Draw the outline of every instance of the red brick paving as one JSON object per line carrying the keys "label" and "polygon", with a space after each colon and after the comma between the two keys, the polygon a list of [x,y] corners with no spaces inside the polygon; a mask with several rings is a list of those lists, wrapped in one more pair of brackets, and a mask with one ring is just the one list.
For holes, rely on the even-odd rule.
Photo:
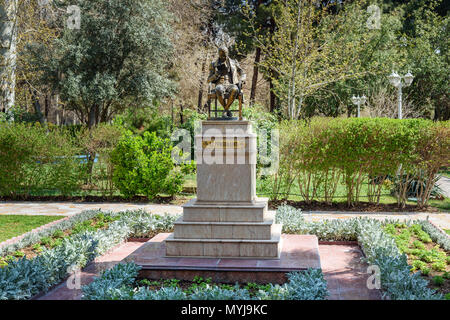
{"label": "red brick paving", "polygon": [[[80,272],[80,281],[81,285],[86,285],[93,281],[93,278],[99,274],[103,270],[108,269],[127,258],[131,254],[145,243],[140,242],[127,242],[118,246],[106,254],[100,257]],[[64,281],[41,297],[37,298],[37,300],[80,300],[82,293],[81,289],[69,289],[67,285],[67,281]]]}
{"label": "red brick paving", "polygon": [[328,284],[328,289],[330,293],[329,300],[377,300],[381,299],[381,291],[375,289],[371,290],[367,288],[367,281],[370,274],[367,273],[368,265],[360,260],[363,255],[359,245],[320,245],[319,250],[321,261],[322,269],[325,278]]}

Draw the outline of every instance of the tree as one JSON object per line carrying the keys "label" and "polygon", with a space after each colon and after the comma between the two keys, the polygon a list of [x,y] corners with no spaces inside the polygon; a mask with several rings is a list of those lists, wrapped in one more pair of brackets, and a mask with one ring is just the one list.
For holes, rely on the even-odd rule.
{"label": "tree", "polygon": [[[60,36],[49,45],[29,45],[28,50],[32,64],[41,74],[41,82],[51,84],[52,88],[59,93],[66,108],[75,112],[79,118],[91,128],[99,123],[111,120],[114,115],[122,111],[128,106],[137,106],[170,96],[174,88],[174,84],[169,78],[167,70],[171,59],[172,45],[169,37],[170,31],[170,16],[161,0],[88,0],[68,1],[64,0],[53,4],[64,11],[72,4],[72,9],[67,19],[76,19],[61,21],[65,25]],[[79,28],[76,24],[78,8],[81,15]]]}
{"label": "tree", "polygon": [[382,69],[391,68],[394,57],[391,53],[396,50],[392,41],[399,26],[398,21],[390,16],[384,17],[381,30],[367,28],[368,15],[365,1],[357,1],[345,4],[338,10],[334,7],[320,6],[313,0],[279,0],[275,2],[278,13],[274,15],[277,27],[270,40],[260,39],[266,57],[262,63],[267,70],[272,70],[279,75],[274,81],[275,91],[282,102],[286,116],[290,118],[297,118],[304,113],[306,105],[311,105],[311,98],[322,95],[325,90],[334,84],[341,83],[351,80],[358,80],[377,74]]}
{"label": "tree", "polygon": [[175,18],[172,25],[173,29],[173,33],[171,37],[175,47],[174,58],[171,71],[178,82],[178,87],[176,101],[180,105],[180,109],[184,109],[189,106],[196,106],[199,112],[203,112],[204,93],[206,85],[207,73],[207,63],[210,58],[217,30],[214,20],[215,1],[209,0],[190,0],[188,1],[168,0],[168,8]]}
{"label": "tree", "polygon": [[427,4],[424,4],[413,11],[411,15],[413,18],[414,23],[409,31],[407,39],[408,43],[407,49],[407,62],[404,67],[405,72],[408,67],[415,76],[412,86],[408,89],[409,97],[413,102],[417,110],[421,111],[423,116],[431,117],[431,112],[434,111],[433,120],[450,120],[450,100],[448,94],[449,79],[448,72],[450,67],[449,38],[450,17],[438,15],[437,9],[441,7],[442,1],[431,1]]}
{"label": "tree", "polygon": [[15,74],[17,55],[16,57],[17,25],[17,14],[18,4],[17,0],[0,0],[0,46],[0,86],[1,90],[0,101],[0,111],[7,111],[15,104],[15,84],[16,72]]}
{"label": "tree", "polygon": [[261,35],[266,34],[270,32],[272,23],[270,6],[273,0],[226,0],[218,11],[217,18],[219,24],[223,27],[224,31],[236,38],[236,44],[232,51],[234,51],[240,56],[249,54],[250,52],[255,51],[255,56],[253,66],[253,74],[250,93],[250,106],[252,106],[255,102],[261,57],[262,52],[260,47],[253,37],[249,37],[249,34],[254,33]]}

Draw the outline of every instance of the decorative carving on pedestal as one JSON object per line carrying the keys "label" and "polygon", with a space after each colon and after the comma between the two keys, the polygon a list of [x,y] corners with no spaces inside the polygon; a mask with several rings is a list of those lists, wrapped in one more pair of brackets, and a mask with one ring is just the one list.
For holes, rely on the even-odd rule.
{"label": "decorative carving on pedestal", "polygon": [[195,137],[197,168],[197,198],[183,206],[183,215],[175,224],[174,232],[166,240],[166,257],[243,258],[272,259],[279,259],[281,248],[281,225],[275,224],[275,213],[268,210],[268,199],[256,197],[256,135],[252,131],[252,127],[250,121],[203,121],[201,133]]}

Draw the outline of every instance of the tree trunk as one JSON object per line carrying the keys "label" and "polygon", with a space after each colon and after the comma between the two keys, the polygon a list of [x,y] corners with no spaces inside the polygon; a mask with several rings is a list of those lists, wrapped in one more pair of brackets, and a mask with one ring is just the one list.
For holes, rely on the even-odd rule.
{"label": "tree trunk", "polygon": [[89,114],[88,123],[88,128],[91,129],[96,126],[97,120],[98,107],[97,105],[93,105],[90,110]]}
{"label": "tree trunk", "polygon": [[1,88],[0,101],[0,110],[8,111],[15,104],[15,82],[16,78],[15,74],[16,64],[16,52],[17,30],[17,0],[3,0],[0,6],[0,76],[0,84]]}
{"label": "tree trunk", "polygon": [[[88,120],[88,129],[90,130],[94,128],[96,126],[97,122],[98,113],[99,109],[98,105],[93,105],[89,111]],[[88,155],[87,171],[88,175],[87,176],[87,183],[91,181],[92,181],[92,177],[93,169],[94,164],[96,155],[95,152],[89,151],[87,157]]]}
{"label": "tree trunk", "polygon": [[183,114],[184,112],[184,107],[181,103],[180,105],[180,124],[182,125],[184,122]]}
{"label": "tree trunk", "polygon": [[38,118],[40,124],[44,126],[45,122],[43,114],[41,110],[42,109],[40,104],[39,97],[35,89],[33,92],[30,88],[30,92],[32,96],[33,100],[33,104],[35,111],[35,113]]}
{"label": "tree trunk", "polygon": [[299,46],[299,34],[300,30],[301,14],[302,3],[300,0],[298,4],[297,19],[296,29],[295,36],[294,49],[292,53],[292,57],[291,76],[289,83],[288,102],[288,115],[289,119],[295,119],[296,109],[295,103],[296,97],[295,89],[296,91],[296,69],[297,71],[296,64],[297,53]]}
{"label": "tree trunk", "polygon": [[256,97],[257,83],[258,80],[259,70],[258,64],[260,63],[261,55],[261,49],[259,46],[256,50],[254,64],[252,81],[250,97],[250,108],[254,105]]}
{"label": "tree trunk", "polygon": [[44,117],[46,122],[48,122],[48,117],[49,109],[50,105],[49,96],[47,93],[45,96],[45,106]]}
{"label": "tree trunk", "polygon": [[202,101],[203,99],[203,95],[205,80],[205,74],[208,57],[208,54],[206,54],[205,58],[202,64],[201,73],[200,79],[199,86],[198,103],[197,110],[199,113],[202,112],[203,105]]}
{"label": "tree trunk", "polygon": [[275,94],[273,91],[274,88],[273,81],[272,79],[269,80],[270,92],[270,112],[273,113],[277,113],[276,98]]}

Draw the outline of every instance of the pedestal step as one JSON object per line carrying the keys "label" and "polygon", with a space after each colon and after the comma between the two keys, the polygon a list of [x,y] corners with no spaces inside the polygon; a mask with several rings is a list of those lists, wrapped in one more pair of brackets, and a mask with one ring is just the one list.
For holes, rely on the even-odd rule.
{"label": "pedestal step", "polygon": [[233,239],[176,239],[172,233],[166,240],[166,256],[171,257],[204,257],[208,258],[215,257],[244,258],[275,259],[279,258],[281,247],[281,225],[273,225],[271,238],[267,240]]}
{"label": "pedestal step", "polygon": [[199,202],[195,199],[193,199],[183,206],[183,221],[186,222],[262,222],[268,217],[267,212],[267,199],[261,198],[253,203],[237,204],[222,204],[214,203],[210,204]]}
{"label": "pedestal step", "polygon": [[272,237],[272,231],[274,227],[275,211],[268,211],[267,214],[263,222],[190,222],[184,221],[182,217],[174,223],[175,230],[174,233],[174,238],[178,239],[182,238],[187,239],[235,239],[270,240]]}

